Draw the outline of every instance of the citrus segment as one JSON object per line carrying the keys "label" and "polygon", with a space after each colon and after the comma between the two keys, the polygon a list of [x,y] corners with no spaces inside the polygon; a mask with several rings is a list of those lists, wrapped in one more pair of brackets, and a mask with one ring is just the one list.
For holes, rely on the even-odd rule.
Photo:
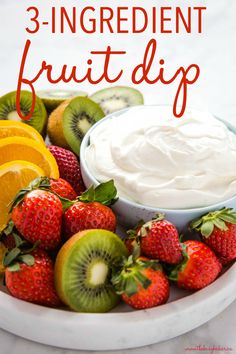
{"label": "citrus segment", "polygon": [[7,252],[7,249],[1,241],[0,244],[0,276],[4,274],[5,270],[5,268],[3,264],[3,260],[6,252]]}
{"label": "citrus segment", "polygon": [[59,175],[58,167],[55,159],[48,149],[43,144],[28,138],[20,137],[8,137],[0,140],[0,165],[10,161],[17,160],[22,160],[34,163],[44,171],[43,175],[57,179]]}
{"label": "citrus segment", "polygon": [[9,215],[10,205],[18,191],[23,188],[27,187],[30,182],[36,178],[44,175],[44,171],[36,165],[32,163],[25,161],[17,160],[19,161],[13,161],[0,165],[0,188],[1,192],[0,205],[0,231],[5,227],[10,217]]}
{"label": "citrus segment", "polygon": [[44,141],[42,137],[35,129],[28,125],[22,122],[18,122],[9,120],[0,120],[0,139],[15,136],[24,137],[32,139],[42,143],[44,143]]}

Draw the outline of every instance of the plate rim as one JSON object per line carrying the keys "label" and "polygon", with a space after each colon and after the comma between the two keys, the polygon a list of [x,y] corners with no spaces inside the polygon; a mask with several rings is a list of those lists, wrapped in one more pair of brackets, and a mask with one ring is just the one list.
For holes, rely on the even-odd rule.
{"label": "plate rim", "polygon": [[[236,297],[236,282],[234,281],[236,277],[236,262],[227,271],[207,287],[179,299],[160,306],[145,310],[134,310],[130,312],[123,312],[95,314],[91,313],[81,313],[73,312],[61,309],[53,309],[30,303],[17,299],[0,290],[0,324],[2,328],[8,331],[24,338],[45,344],[69,349],[92,350],[108,350],[132,348],[155,343],[166,340],[187,332],[206,322],[225,309]],[[161,323],[169,323],[171,318],[182,317],[191,312],[196,313],[192,317],[192,322],[188,327],[186,323],[181,323],[174,333],[169,333],[163,334],[159,337],[155,335],[151,338],[142,334],[141,338],[137,338],[135,343],[129,339],[132,326],[141,327],[157,326]],[[58,330],[63,331],[65,325],[74,331],[74,337],[70,335],[70,340],[61,338],[54,333],[54,337],[50,338],[45,335],[45,328],[53,325]],[[117,327],[122,333],[112,332],[107,343],[107,337],[97,336],[93,342],[88,338],[86,340],[85,335],[92,331],[98,334],[100,329],[108,332]],[[30,322],[36,318],[39,329],[41,325],[41,332],[27,326],[30,331],[25,333],[21,325],[21,317]],[[196,307],[208,310],[208,313],[203,313],[204,318],[197,320]],[[76,331],[82,331],[84,335],[80,337],[75,336]],[[218,304],[213,310],[210,305],[213,303]],[[123,334],[123,343],[119,340]],[[128,335],[124,339],[125,330]]]}

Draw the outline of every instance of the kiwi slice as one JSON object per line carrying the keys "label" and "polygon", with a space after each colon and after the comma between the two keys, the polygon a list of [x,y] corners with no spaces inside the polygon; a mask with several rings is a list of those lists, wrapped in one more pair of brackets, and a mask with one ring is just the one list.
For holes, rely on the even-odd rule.
{"label": "kiwi slice", "polygon": [[144,102],[143,96],[139,90],[126,86],[117,86],[109,88],[100,90],[89,97],[99,104],[103,110],[106,115],[123,109],[132,106],[138,105],[142,105]]}
{"label": "kiwi slice", "polygon": [[[0,98],[0,120],[7,120],[20,121],[25,123],[31,126],[37,130],[41,134],[43,134],[47,123],[47,113],[44,105],[41,99],[36,96],[35,108],[32,116],[28,121],[23,121],[19,116],[16,110],[16,91],[8,93]],[[20,106],[22,114],[26,116],[29,114],[31,108],[32,102],[32,93],[28,91],[21,91]]]}
{"label": "kiwi slice", "polygon": [[41,90],[37,91],[37,95],[42,99],[44,103],[48,113],[49,114],[55,109],[64,101],[79,96],[83,96],[83,97],[87,96],[87,93],[83,91],[69,90],[61,90],[57,89],[59,90]]}
{"label": "kiwi slice", "polygon": [[55,284],[57,292],[62,301],[75,311],[84,312],[91,312],[95,313],[106,312],[116,306],[119,301],[119,297],[115,292],[111,282],[112,268],[123,259],[121,258],[127,256],[127,250],[121,239],[115,234],[106,230],[94,229],[80,232],[71,237],[61,248],[57,256],[55,264]]}
{"label": "kiwi slice", "polygon": [[77,97],[72,99],[65,109],[63,115],[62,122],[63,132],[66,140],[72,150],[79,156],[80,150],[80,145],[82,140],[84,136],[91,126],[99,120],[104,117],[104,113],[100,106],[96,103],[90,99],[85,97]]}

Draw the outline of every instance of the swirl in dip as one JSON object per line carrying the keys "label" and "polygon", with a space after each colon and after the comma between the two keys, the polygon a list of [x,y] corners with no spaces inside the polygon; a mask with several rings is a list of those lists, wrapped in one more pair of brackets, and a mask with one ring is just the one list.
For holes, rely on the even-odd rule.
{"label": "swirl in dip", "polygon": [[162,208],[172,208],[176,209],[193,208],[207,206],[224,200],[236,194],[236,135],[227,128],[225,124],[208,113],[188,109],[182,118],[175,118],[172,113],[172,108],[168,106],[139,106],[125,111],[118,116],[114,116],[101,122],[92,131],[90,137],[90,144],[87,148],[85,157],[89,169],[96,179],[101,182],[114,179],[119,195],[143,205]]}

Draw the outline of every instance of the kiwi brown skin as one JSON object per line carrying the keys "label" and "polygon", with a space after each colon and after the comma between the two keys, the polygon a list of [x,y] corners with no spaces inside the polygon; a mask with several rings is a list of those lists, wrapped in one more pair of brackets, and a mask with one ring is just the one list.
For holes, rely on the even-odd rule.
{"label": "kiwi brown skin", "polygon": [[62,119],[65,108],[67,107],[71,100],[72,99],[70,99],[63,102],[53,111],[49,117],[47,129],[48,135],[51,142],[54,145],[65,148],[70,150],[71,149],[65,138],[63,131],[62,123]]}
{"label": "kiwi brown skin", "polygon": [[[110,256],[116,258],[111,261],[112,264],[108,264],[109,272],[111,277],[111,268],[116,261],[121,261],[122,257],[128,257],[128,252],[122,240],[115,234],[106,230],[94,229],[92,230],[85,230],[78,233],[71,237],[61,248],[57,256],[55,264],[55,287],[58,295],[62,301],[72,309],[79,312],[94,312],[92,313],[107,312],[116,306],[120,300],[120,298],[116,293],[108,279],[106,279],[106,283],[103,284],[106,289],[109,289],[109,303],[104,303],[104,299],[96,299],[96,286],[92,290],[88,288],[88,291],[94,291],[94,300],[92,304],[86,306],[86,304],[79,297],[79,295],[84,296],[83,294],[84,288],[82,291],[78,290],[78,296],[73,297],[72,288],[68,288],[68,283],[73,279],[72,284],[73,287],[86,280],[86,276],[81,281],[81,275],[76,274],[76,278],[72,277],[72,273],[76,271],[76,266],[78,269],[78,263],[74,262],[75,258],[84,257],[84,252],[90,252],[89,247],[99,244],[100,242],[105,245],[107,241],[109,243],[108,249],[105,249],[107,253],[112,241],[113,252],[117,253]],[[102,250],[96,249],[92,250],[99,253]],[[105,295],[107,300],[107,292],[104,290]],[[71,280],[67,278],[71,276]]]}
{"label": "kiwi brown skin", "polygon": [[[20,121],[33,127],[44,137],[46,129],[47,123],[47,119],[48,117],[46,109],[41,99],[36,95],[35,108],[32,117],[26,121],[21,120],[19,116],[15,119],[18,121]],[[0,119],[5,120],[16,120],[8,116],[12,112],[16,112],[16,91],[13,91],[6,94],[0,98]],[[29,114],[31,108],[32,102],[32,93],[28,91],[22,90],[20,96],[20,105],[21,111],[25,116]],[[17,113],[16,114],[17,117]]]}

